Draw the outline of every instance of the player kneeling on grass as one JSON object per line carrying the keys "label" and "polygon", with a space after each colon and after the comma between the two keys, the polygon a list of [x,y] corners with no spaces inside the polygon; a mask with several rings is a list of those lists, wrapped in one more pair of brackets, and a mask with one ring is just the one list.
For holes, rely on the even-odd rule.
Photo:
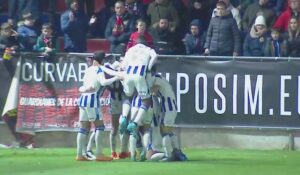
{"label": "player kneeling on grass", "polygon": [[151,91],[159,97],[161,101],[162,116],[160,124],[160,129],[162,137],[162,144],[165,156],[163,157],[161,161],[183,161],[187,160],[187,158],[182,152],[179,147],[179,144],[177,138],[174,134],[172,125],[173,126],[174,125],[176,117],[177,117],[177,107],[176,103],[175,94],[170,84],[166,79],[161,76],[157,74],[156,73]]}
{"label": "player kneeling on grass", "polygon": [[102,149],[103,149],[102,143],[104,127],[100,110],[99,98],[99,94],[101,86],[105,86],[110,84],[118,80],[118,77],[114,77],[110,79],[105,79],[104,73],[101,68],[104,58],[106,57],[104,51],[99,51],[94,53],[93,58],[92,56],[93,61],[92,65],[86,69],[85,74],[83,78],[83,86],[80,87],[79,90],[81,92],[81,96],[79,100],[79,116],[80,128],[77,137],[77,155],[76,160],[81,161],[85,161],[92,160],[82,153],[86,151],[87,135],[90,129],[90,121],[94,124],[96,130],[95,135],[96,151],[95,153],[96,157],[96,161],[111,161],[112,159],[111,157],[107,157],[103,155]]}

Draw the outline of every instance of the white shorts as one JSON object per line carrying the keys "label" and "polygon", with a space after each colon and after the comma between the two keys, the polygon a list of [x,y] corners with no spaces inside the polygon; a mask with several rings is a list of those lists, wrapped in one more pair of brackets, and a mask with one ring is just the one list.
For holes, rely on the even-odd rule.
{"label": "white shorts", "polygon": [[143,100],[150,97],[149,91],[149,87],[145,77],[137,75],[127,74],[123,83],[124,92],[126,95],[131,97],[136,89],[138,94]]}
{"label": "white shorts", "polygon": [[110,98],[110,113],[113,115],[118,115],[122,113],[122,104],[123,104],[122,100],[117,100]]}
{"label": "white shorts", "polygon": [[91,122],[93,121],[102,120],[102,116],[100,111],[99,108],[82,107],[79,107],[79,121],[91,121]]}
{"label": "white shorts", "polygon": [[166,126],[174,126],[175,121],[177,116],[177,111],[167,111],[163,113],[163,125]]}

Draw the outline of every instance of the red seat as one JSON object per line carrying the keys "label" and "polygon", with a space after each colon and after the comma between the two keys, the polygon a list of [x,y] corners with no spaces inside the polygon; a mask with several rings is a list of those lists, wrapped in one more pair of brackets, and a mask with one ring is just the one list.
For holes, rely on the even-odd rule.
{"label": "red seat", "polygon": [[57,0],[56,8],[56,12],[59,13],[61,13],[67,10],[68,9],[66,4],[65,1],[66,0]]}
{"label": "red seat", "polygon": [[95,0],[95,7],[94,5],[95,9],[95,12],[97,12],[101,10],[101,9],[105,7],[104,1],[102,0]]}
{"label": "red seat", "polygon": [[[110,44],[108,40],[104,39],[87,39],[87,52],[94,52],[98,50],[102,50],[108,53],[110,50]],[[60,52],[64,52],[64,39],[63,37],[59,37],[56,44],[56,49]]]}
{"label": "red seat", "polygon": [[87,42],[87,52],[94,52],[98,50],[102,50],[106,52],[109,52],[110,48],[110,44],[108,40],[104,39],[88,39]]}

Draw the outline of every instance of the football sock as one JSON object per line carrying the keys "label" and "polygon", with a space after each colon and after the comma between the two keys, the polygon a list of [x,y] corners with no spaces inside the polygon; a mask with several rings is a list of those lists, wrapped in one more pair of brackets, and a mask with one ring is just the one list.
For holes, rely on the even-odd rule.
{"label": "football sock", "polygon": [[172,148],[170,136],[168,134],[164,136],[163,137],[162,141],[164,152],[167,158],[171,158],[172,156],[172,150],[173,150]]}
{"label": "football sock", "polygon": [[95,155],[98,156],[102,155],[103,151],[103,146],[102,144],[104,131],[104,127],[98,127],[97,129],[96,127],[95,140],[96,148]]}
{"label": "football sock", "polygon": [[114,131],[112,130],[111,129],[110,136],[110,144],[111,152],[116,152],[116,134],[112,132]]}
{"label": "football sock", "polygon": [[95,142],[95,132],[96,131],[92,132],[89,138],[89,140],[87,146],[87,151],[88,151],[92,150]]}
{"label": "football sock", "polygon": [[82,149],[86,148],[85,147],[87,139],[87,133],[86,129],[80,128],[80,129],[77,135],[77,156],[81,156],[83,155],[83,151],[87,151]]}
{"label": "football sock", "polygon": [[131,156],[131,157],[135,156],[136,147],[137,141],[137,140],[134,136],[130,135],[129,140],[129,148]]}
{"label": "football sock", "polygon": [[127,152],[128,151],[128,147],[129,135],[126,131],[124,134],[122,134],[120,138],[121,138],[120,147],[121,145],[121,152]]}

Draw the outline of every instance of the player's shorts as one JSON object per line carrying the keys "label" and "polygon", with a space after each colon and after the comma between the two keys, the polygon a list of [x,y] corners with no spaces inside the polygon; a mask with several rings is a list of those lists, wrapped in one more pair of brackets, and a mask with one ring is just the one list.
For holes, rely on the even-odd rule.
{"label": "player's shorts", "polygon": [[174,126],[177,115],[177,111],[167,111],[162,114],[163,115],[161,123],[165,126]]}
{"label": "player's shorts", "polygon": [[102,116],[100,111],[99,108],[82,107],[79,107],[79,121],[91,121],[91,122],[93,121],[102,120]]}
{"label": "player's shorts", "polygon": [[133,96],[134,91],[136,90],[139,96],[143,99],[145,99],[150,97],[149,90],[147,82],[145,78],[141,76],[129,75],[127,75],[125,79],[123,84],[124,92],[127,96]]}
{"label": "player's shorts", "polygon": [[122,104],[123,104],[122,100],[119,100],[113,99],[111,97],[110,102],[110,113],[113,115],[118,115],[122,113]]}

